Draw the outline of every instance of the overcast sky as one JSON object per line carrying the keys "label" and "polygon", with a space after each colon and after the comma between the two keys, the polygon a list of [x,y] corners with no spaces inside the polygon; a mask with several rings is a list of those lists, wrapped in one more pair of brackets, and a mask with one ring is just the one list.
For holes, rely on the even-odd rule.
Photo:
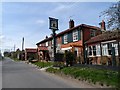
{"label": "overcast sky", "polygon": [[[58,19],[59,19],[59,30],[56,32],[58,33],[67,29],[68,29],[68,24],[70,19],[73,19],[75,22],[75,26],[81,24],[86,24],[90,25],[99,26],[99,22],[105,17],[99,17],[102,11],[106,10],[110,6],[114,3],[112,2],[60,2],[62,3],[58,2],[2,2],[2,10],[2,14],[0,14],[0,17],[2,17],[2,21],[0,24],[0,29],[2,26],[2,30],[0,30],[0,48],[7,49],[14,50],[14,44],[16,47],[16,49],[19,48],[21,49],[22,37],[24,37],[25,41],[25,48],[35,48],[37,43],[42,40],[47,36],[45,35],[50,36],[51,32],[52,33],[50,29],[49,28],[48,18],[50,17],[54,17]],[[1,40],[2,38],[2,42]]]}

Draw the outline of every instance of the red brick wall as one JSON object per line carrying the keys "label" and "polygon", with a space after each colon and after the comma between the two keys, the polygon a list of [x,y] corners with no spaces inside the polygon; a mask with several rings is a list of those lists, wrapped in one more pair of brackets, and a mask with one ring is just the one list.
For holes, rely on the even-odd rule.
{"label": "red brick wall", "polygon": [[60,36],[61,37],[57,37],[57,44],[62,44],[62,37]]}
{"label": "red brick wall", "polygon": [[[91,38],[90,34],[92,29],[88,28],[84,28],[83,31],[84,36],[83,34],[83,36],[85,41],[89,40]],[[95,35],[97,35],[101,34],[101,31],[100,30],[96,30]],[[93,28],[93,30],[94,30],[94,29]]]}
{"label": "red brick wall", "polygon": [[84,28],[83,33],[83,37],[85,41],[89,40],[90,38],[90,29],[88,28]]}

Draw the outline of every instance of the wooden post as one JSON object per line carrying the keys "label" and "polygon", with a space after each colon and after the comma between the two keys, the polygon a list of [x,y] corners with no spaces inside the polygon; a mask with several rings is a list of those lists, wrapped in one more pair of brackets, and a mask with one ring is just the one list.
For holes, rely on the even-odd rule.
{"label": "wooden post", "polygon": [[100,49],[101,61],[100,63],[103,64],[101,63],[102,61],[102,46],[100,41]]}
{"label": "wooden post", "polygon": [[119,40],[117,40],[118,44],[118,53],[119,65],[120,67],[120,45]]}
{"label": "wooden post", "polygon": [[116,62],[115,53],[115,47],[112,47],[112,66],[116,66]]}

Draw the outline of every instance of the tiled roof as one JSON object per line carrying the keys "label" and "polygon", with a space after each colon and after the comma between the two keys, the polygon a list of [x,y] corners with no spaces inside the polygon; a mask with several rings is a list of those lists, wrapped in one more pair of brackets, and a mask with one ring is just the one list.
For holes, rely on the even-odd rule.
{"label": "tiled roof", "polygon": [[[64,34],[74,30],[79,27],[85,27],[98,30],[101,30],[99,27],[87,25],[85,24],[81,24],[79,25],[74,27],[63,31],[57,34],[56,37],[60,36]],[[47,41],[52,39],[53,37],[52,36],[48,38],[41,41],[36,44],[36,45],[40,45],[38,44],[43,43]]]}
{"label": "tiled roof", "polygon": [[86,40],[86,44],[99,42],[111,40],[118,39],[120,39],[120,30],[115,30],[113,31],[107,31],[101,34],[94,37],[93,37],[87,41]]}
{"label": "tiled roof", "polygon": [[41,46],[37,47],[39,48],[39,50],[45,51],[43,50],[48,50],[46,46]]}
{"label": "tiled roof", "polygon": [[28,52],[35,52],[33,53],[37,52],[37,49],[30,48],[26,48],[25,51]]}
{"label": "tiled roof", "polygon": [[53,37],[52,36],[50,37],[45,39],[37,43],[36,45],[38,45],[47,41],[52,40]]}

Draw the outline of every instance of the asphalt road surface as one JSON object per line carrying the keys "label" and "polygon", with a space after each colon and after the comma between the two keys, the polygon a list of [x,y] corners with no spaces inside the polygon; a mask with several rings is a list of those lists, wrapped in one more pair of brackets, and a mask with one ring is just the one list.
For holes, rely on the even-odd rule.
{"label": "asphalt road surface", "polygon": [[8,58],[6,58],[2,63],[2,88],[82,88],[87,86],[85,84],[85,86],[79,83],[69,80],[63,78],[46,72],[45,71],[41,71],[36,68],[36,67],[25,63],[21,61],[22,62],[16,62]]}

